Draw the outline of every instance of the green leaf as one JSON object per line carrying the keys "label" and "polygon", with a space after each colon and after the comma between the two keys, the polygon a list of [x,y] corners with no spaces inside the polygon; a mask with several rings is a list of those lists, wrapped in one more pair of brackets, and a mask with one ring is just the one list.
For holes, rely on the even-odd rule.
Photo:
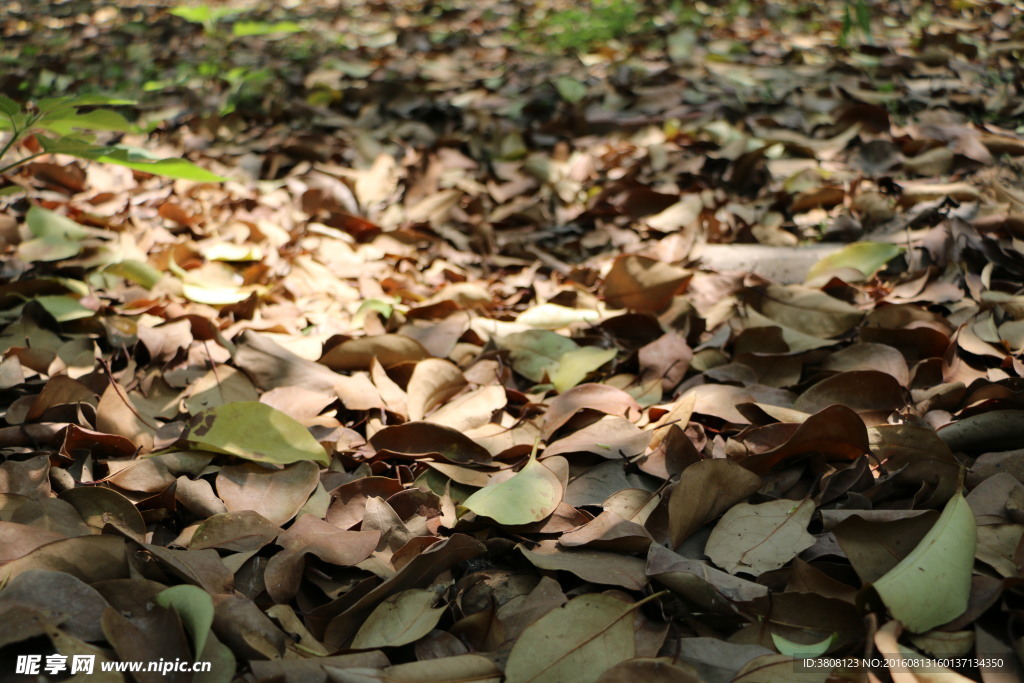
{"label": "green leaf", "polygon": [[39,134],[36,137],[45,152],[53,154],[65,154],[82,158],[90,158],[89,153],[94,155],[105,153],[108,148],[95,145],[79,138],[62,136],[57,138],[53,138]]}
{"label": "green leaf", "polygon": [[58,322],[62,323],[94,316],[97,312],[82,305],[76,297],[64,295],[44,295],[33,298]]}
{"label": "green leaf", "polygon": [[105,148],[112,151],[94,156],[84,157],[100,162],[123,166],[136,170],[169,178],[191,180],[199,182],[223,182],[227,179],[195,165],[183,159],[178,158],[153,160],[130,152],[122,148]]}
{"label": "green leaf", "polygon": [[204,5],[197,6],[181,6],[170,9],[168,13],[194,23],[204,23],[210,19],[213,15],[213,11],[211,7]]}
{"label": "green leaf", "polygon": [[75,105],[71,96],[63,96],[62,97],[44,98],[35,101],[35,107],[40,113],[47,114],[54,114],[55,112],[68,111],[73,112]]}
{"label": "green leaf", "polygon": [[862,33],[867,40],[869,44],[873,42],[873,37],[871,27],[871,12],[870,8],[865,0],[856,0],[855,7],[855,11],[858,25]]}
{"label": "green leaf", "polygon": [[564,392],[582,382],[590,372],[596,370],[616,356],[616,349],[603,349],[596,347],[583,347],[563,354],[550,374],[550,379],[556,390],[560,393]]}
{"label": "green leaf", "polygon": [[157,269],[144,262],[132,259],[125,259],[125,260],[112,264],[105,269],[105,271],[134,282],[142,286],[147,289],[151,289],[162,277],[162,273]]}
{"label": "green leaf", "polygon": [[564,493],[561,482],[556,474],[535,459],[535,455],[531,455],[529,462],[517,473],[503,482],[480,489],[464,501],[462,506],[479,515],[489,517],[500,524],[509,525],[526,524],[542,520],[553,512],[561,501]]}
{"label": "green leaf", "polygon": [[47,153],[64,154],[93,161],[128,167],[139,171],[170,178],[191,180],[201,182],[223,182],[228,179],[212,173],[185,160],[176,158],[166,159],[155,158],[142,150],[130,149],[122,146],[104,147],[91,144],[86,141],[72,137],[49,138],[41,135],[37,138]]}
{"label": "green leaf", "polygon": [[0,113],[8,117],[13,117],[21,111],[20,105],[12,99],[4,95],[0,94]]}
{"label": "green leaf", "polygon": [[239,21],[234,24],[232,28],[233,35],[239,37],[294,33],[301,32],[305,29],[300,25],[294,22],[286,21],[273,23],[259,22]]}
{"label": "green leaf", "polygon": [[553,609],[525,629],[513,646],[509,655],[505,671],[507,683],[522,683],[556,681],[596,681],[607,670],[621,662],[636,656],[635,643],[635,611],[640,603],[629,603],[604,594],[588,594],[573,599],[563,606]]}
{"label": "green leaf", "polygon": [[414,642],[427,635],[437,624],[446,609],[444,605],[436,608],[432,606],[438,596],[431,590],[413,589],[399,592],[387,598],[373,611],[360,628],[350,646],[354,649],[368,649],[400,646]]}
{"label": "green leaf", "polygon": [[962,495],[958,493],[950,499],[938,520],[909,555],[873,584],[875,589],[894,618],[901,622],[911,631],[917,633],[926,632],[959,616],[966,610],[970,593],[973,563],[977,541],[977,528],[974,514]]}
{"label": "green leaf", "polygon": [[239,8],[223,7],[212,7],[208,5],[199,5],[197,6],[181,6],[170,9],[170,14],[174,15],[193,23],[204,24],[209,26],[225,18],[242,12],[243,10]]}
{"label": "green leaf", "polygon": [[575,104],[581,101],[587,95],[587,88],[585,84],[573,78],[566,76],[562,76],[555,79],[554,84],[557,91],[562,98],[571,104]]}
{"label": "green leaf", "polygon": [[230,403],[205,410],[196,415],[182,434],[180,442],[198,450],[228,454],[252,461],[285,464],[301,461],[313,461],[325,466],[329,464],[329,457],[321,445],[302,424],[285,414],[267,405],[257,402],[247,401]]}
{"label": "green leaf", "polygon": [[134,99],[129,99],[96,94],[82,95],[74,97],[69,100],[69,104],[79,107],[86,106],[130,106],[135,105],[139,102]]}
{"label": "green leaf", "polygon": [[807,284],[824,284],[834,271],[846,268],[856,269],[866,277],[871,277],[889,261],[902,253],[904,249],[894,244],[870,242],[857,242],[848,245],[836,252],[827,256],[811,267],[806,278]]}
{"label": "green leaf", "polygon": [[69,240],[81,240],[88,236],[88,232],[85,227],[68,218],[34,205],[27,212],[26,221],[30,231],[35,237],[51,237]]}
{"label": "green leaf", "polygon": [[841,25],[840,31],[838,37],[838,43],[840,47],[847,47],[849,37],[853,24],[852,15],[849,0],[845,7],[845,11]]}
{"label": "green leaf", "polygon": [[212,598],[206,591],[196,586],[188,584],[182,584],[165,589],[156,595],[155,601],[158,606],[173,608],[179,615],[182,622],[192,639],[194,653],[197,658],[201,656],[211,629],[214,618],[214,606]]}
{"label": "green leaf", "polygon": [[826,653],[831,646],[838,638],[838,633],[834,633],[827,638],[817,643],[809,644],[796,643],[771,632],[772,641],[779,653],[799,659],[818,657]]}
{"label": "green leaf", "polygon": [[513,369],[518,373],[535,382],[541,382],[549,371],[553,369],[564,354],[579,348],[576,343],[564,336],[545,330],[529,330],[508,335],[498,341],[498,345],[509,350]]}
{"label": "green leaf", "polygon": [[124,132],[136,132],[137,128],[120,114],[110,109],[99,109],[90,112],[82,113],[75,113],[69,116],[47,116],[37,124],[38,128],[52,132],[62,136],[70,135],[74,130],[90,130]]}
{"label": "green leaf", "polygon": [[361,325],[365,319],[366,315],[371,311],[376,312],[384,319],[388,319],[394,311],[394,303],[378,299],[367,299],[362,302],[358,308],[354,316],[354,321],[357,325]]}

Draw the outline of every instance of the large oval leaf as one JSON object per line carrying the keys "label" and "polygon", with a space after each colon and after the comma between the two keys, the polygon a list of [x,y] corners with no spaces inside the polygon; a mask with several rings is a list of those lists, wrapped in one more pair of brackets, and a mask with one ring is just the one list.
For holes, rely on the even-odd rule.
{"label": "large oval leaf", "polygon": [[903,623],[910,631],[922,633],[956,618],[967,609],[971,586],[972,569],[977,539],[976,517],[962,495],[958,493],[950,499],[936,523],[909,555],[874,583],[874,587],[894,618]]}
{"label": "large oval leaf", "polygon": [[426,635],[436,626],[445,610],[445,606],[432,607],[438,595],[432,590],[411,589],[397,593],[384,600],[370,615],[357,633],[352,644],[353,649],[366,649],[399,646],[414,642]]}
{"label": "large oval leaf", "polygon": [[757,576],[771,570],[780,568],[803,550],[814,544],[815,538],[805,530],[816,508],[811,500],[797,501],[783,499],[755,505],[742,503],[730,508],[715,527],[708,540],[705,552],[713,562],[732,574],[743,572]]}
{"label": "large oval leaf", "polygon": [[287,415],[262,403],[251,401],[230,403],[205,410],[195,416],[183,433],[180,441],[194,449],[233,455],[248,460],[281,464],[303,461],[312,461],[326,466],[330,461],[325,450],[303,425]]}
{"label": "large oval leaf", "polygon": [[609,668],[635,656],[634,615],[638,603],[627,603],[610,596],[599,594],[590,594],[574,598],[563,607],[554,609],[526,628],[511,650],[505,671],[507,683],[521,683],[537,681],[593,681]]}
{"label": "large oval leaf", "polygon": [[564,491],[560,480],[557,475],[532,457],[522,470],[503,482],[486,487],[475,492],[462,503],[464,507],[479,515],[490,517],[500,524],[515,525],[526,524],[539,521],[547,517],[555,510],[562,499]]}

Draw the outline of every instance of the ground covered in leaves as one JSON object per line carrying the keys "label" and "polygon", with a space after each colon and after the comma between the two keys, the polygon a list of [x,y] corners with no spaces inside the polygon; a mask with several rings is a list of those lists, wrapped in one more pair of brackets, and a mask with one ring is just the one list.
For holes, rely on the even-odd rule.
{"label": "ground covered in leaves", "polygon": [[[179,681],[709,681],[942,680],[1019,678],[1024,631],[1020,578],[1024,561],[1024,182],[1021,177],[1024,31],[1019,3],[969,0],[945,4],[595,3],[474,1],[230,4],[182,10],[160,3],[49,2],[49,15],[27,0],[2,15],[0,91],[24,104],[42,97],[103,92],[137,100],[120,110],[139,128],[104,134],[165,157],[183,156],[228,180],[205,184],[45,154],[0,178],[0,351],[0,678],[14,675],[17,655],[95,655],[99,661],[210,661],[211,672],[171,674]],[[28,139],[3,164],[40,150]],[[134,681],[169,680],[143,671]]]}

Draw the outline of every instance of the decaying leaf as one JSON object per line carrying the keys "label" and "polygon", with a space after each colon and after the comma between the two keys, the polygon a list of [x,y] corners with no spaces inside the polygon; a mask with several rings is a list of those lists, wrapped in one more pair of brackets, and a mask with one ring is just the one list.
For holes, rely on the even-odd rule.
{"label": "decaying leaf", "polygon": [[[0,645],[19,675],[79,679],[82,671],[50,671],[60,657],[95,656],[97,669],[123,662],[210,662],[211,672],[168,672],[197,682],[631,681],[1017,680],[1024,501],[1024,201],[1019,9],[1009,2],[871,3],[861,0],[788,10],[777,3],[483,2],[274,3],[239,0],[228,5],[186,3],[146,22],[149,3],[56,3],[45,15],[13,2],[0,23],[0,408]],[[871,664],[855,671],[828,665],[855,654]],[[916,660],[904,669],[883,665],[890,656]],[[137,102],[88,93],[134,92]],[[141,670],[140,683],[167,677]]]}
{"label": "decaying leaf", "polygon": [[369,616],[357,633],[352,643],[352,648],[363,649],[398,646],[416,641],[427,634],[437,623],[445,610],[444,606],[434,607],[437,597],[434,591],[413,589],[397,593],[384,600]]}
{"label": "decaying leaf", "polygon": [[618,257],[614,262],[605,282],[604,295],[609,305],[616,308],[628,308],[641,311],[659,312],[668,307],[672,297],[688,279],[690,275],[687,271],[644,257],[631,255]]}
{"label": "decaying leaf", "polygon": [[677,547],[691,534],[705,523],[716,518],[758,490],[762,483],[761,478],[739,465],[725,459],[701,461],[685,469],[669,500],[668,512],[672,546]]}
{"label": "decaying leaf", "polygon": [[734,574],[743,572],[757,576],[767,571],[781,567],[803,550],[813,545],[815,539],[806,530],[815,508],[810,501],[779,500],[755,505],[741,503],[730,508],[715,527],[708,541],[706,551],[713,562]]}
{"label": "decaying leaf", "polygon": [[611,667],[636,655],[632,634],[635,627],[635,611],[639,605],[603,595],[584,595],[572,600],[562,607],[553,610],[526,629],[513,647],[505,669],[506,679],[511,682],[574,679],[578,678],[595,679]]}

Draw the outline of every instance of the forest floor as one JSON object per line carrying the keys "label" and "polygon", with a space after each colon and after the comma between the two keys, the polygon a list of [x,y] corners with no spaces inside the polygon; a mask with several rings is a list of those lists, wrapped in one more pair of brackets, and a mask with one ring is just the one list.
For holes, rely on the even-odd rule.
{"label": "forest floor", "polygon": [[[45,680],[369,682],[1021,680],[1024,646],[1024,142],[1024,10],[1018,1],[788,3],[468,0],[345,2],[118,3],[20,1],[0,16],[0,92],[31,113],[66,95],[62,135],[98,128],[93,142],[186,159],[223,179],[168,178],[134,167],[45,153],[42,134],[9,146],[0,179],[0,678],[38,673]],[[94,662],[176,662],[177,671],[71,675],[76,654]]]}

